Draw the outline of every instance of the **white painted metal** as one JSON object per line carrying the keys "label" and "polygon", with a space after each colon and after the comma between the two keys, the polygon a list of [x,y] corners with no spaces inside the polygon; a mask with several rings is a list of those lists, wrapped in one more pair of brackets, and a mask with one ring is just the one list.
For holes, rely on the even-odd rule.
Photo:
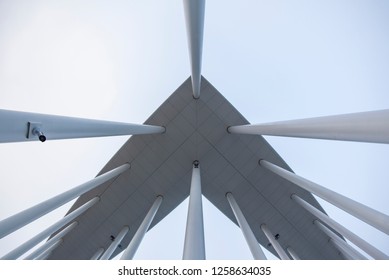
{"label": "white painted metal", "polygon": [[287,180],[318,196],[354,216],[360,219],[387,234],[389,234],[389,216],[351,199],[335,192],[284,169],[265,160],[260,160],[259,164],[264,167]]}
{"label": "white painted metal", "polygon": [[45,251],[41,253],[41,254],[34,258],[34,260],[44,260],[48,258],[51,254],[53,250],[57,248],[59,245],[63,243],[63,239],[59,239],[53,244]]}
{"label": "white painted metal", "polygon": [[368,259],[352,247],[326,226],[322,224],[319,220],[315,220],[314,223],[317,226],[326,234],[331,238],[338,248],[343,250],[347,252],[347,254],[348,254],[354,258],[352,259],[360,259],[364,260]]}
{"label": "white painted metal", "polygon": [[54,210],[75,198],[92,189],[115,177],[119,175],[130,168],[130,164],[126,163],[116,168],[98,176],[91,180],[76,187],[62,193],[36,205],[16,214],[5,219],[0,222],[0,239],[29,223]]}
{"label": "white painted metal", "polygon": [[341,242],[334,241],[336,240],[330,238],[328,242],[335,246],[347,260],[357,260],[358,258],[349,251],[347,250],[347,246],[346,248]]}
{"label": "white painted metal", "polygon": [[389,109],[385,110],[373,111],[348,114],[293,120],[259,124],[235,126],[229,127],[228,130],[231,133],[254,134],[265,135],[293,137],[310,138],[336,140],[365,142],[382,143],[389,143]]}
{"label": "white painted metal", "polygon": [[191,184],[187,219],[186,230],[184,245],[183,260],[205,260],[205,252],[204,229],[203,221],[202,198],[200,168],[198,161],[195,161],[193,165]]}
{"label": "white painted metal", "polygon": [[275,238],[270,230],[266,224],[262,224],[260,227],[275,250],[278,254],[280,258],[280,259],[285,260],[290,260],[290,259],[285,251],[279,243]]}
{"label": "white painted metal", "polygon": [[36,258],[34,259],[37,260],[46,260],[51,254],[51,250],[50,252],[46,252],[42,254]]}
{"label": "white painted metal", "polygon": [[10,260],[16,259],[29,250],[35,246],[47,237],[54,233],[58,230],[83,213],[92,206],[100,200],[97,196],[67,215],[63,218],[35,236],[21,245],[16,248],[1,258],[1,259],[5,259]]}
{"label": "white painted metal", "polygon": [[35,259],[36,260],[45,260],[50,256],[52,252],[48,252],[48,253],[40,255],[40,256]]}
{"label": "white painted metal", "polygon": [[[162,133],[166,130],[164,127],[148,125],[133,124],[98,120],[86,119],[69,117],[43,114],[5,110],[0,110],[0,143],[14,142],[31,141],[39,140],[40,132],[49,140],[78,138],[95,137],[123,135],[132,135],[143,134]],[[33,132],[35,127],[29,127],[29,123],[39,123],[39,129],[35,129],[35,134],[29,132]]]}
{"label": "white painted metal", "polygon": [[286,249],[287,251],[293,259],[294,260],[301,260],[300,258],[293,249],[294,248],[288,247]]}
{"label": "white painted metal", "polygon": [[248,245],[251,252],[255,260],[265,260],[267,259],[260,246],[246,219],[243,214],[240,208],[232,194],[233,193],[227,193],[226,195],[227,199],[236,218]]}
{"label": "white painted metal", "polygon": [[129,260],[133,259],[134,256],[150,225],[162,202],[163,198],[162,196],[158,196],[147,214],[144,219],[142,223],[135,234],[130,243],[124,252],[121,257],[122,260]]}
{"label": "white painted metal", "polygon": [[36,250],[26,257],[25,256],[24,260],[32,260],[37,259],[41,256],[51,253],[52,250],[58,246],[63,242],[63,239],[56,239],[54,240],[50,239],[49,241],[44,244]]}
{"label": "white painted metal", "polygon": [[104,252],[104,248],[99,248],[96,252],[91,258],[90,260],[98,260],[103,253]]}
{"label": "white painted metal", "polygon": [[329,226],[334,229],[346,238],[365,252],[371,256],[376,259],[388,260],[389,258],[388,256],[355,234],[323,213],[295,194],[290,197],[304,208],[323,222]]}
{"label": "white painted metal", "polygon": [[54,243],[55,245],[58,241],[62,240],[63,235],[64,236],[74,228],[78,223],[79,222],[74,222],[68,226],[53,237],[41,246],[26,257],[25,260],[31,260],[36,258],[40,255],[46,252],[50,249],[51,252],[53,245]]}
{"label": "white painted metal", "polygon": [[116,249],[125,236],[128,232],[129,231],[129,227],[128,226],[124,226],[115,239],[111,244],[106,250],[102,256],[101,256],[100,260],[108,260]]}
{"label": "white painted metal", "polygon": [[201,76],[202,54],[204,22],[205,8],[205,0],[183,0],[186,23],[188,41],[192,76],[191,74],[192,83],[193,95],[196,99],[200,97],[201,80]]}

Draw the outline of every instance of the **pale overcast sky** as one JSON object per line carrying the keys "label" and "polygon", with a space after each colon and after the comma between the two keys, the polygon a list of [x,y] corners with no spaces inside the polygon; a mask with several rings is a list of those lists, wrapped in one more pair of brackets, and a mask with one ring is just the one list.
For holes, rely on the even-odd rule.
{"label": "pale overcast sky", "polygon": [[[14,110],[137,123],[143,123],[148,117],[190,74],[182,0],[159,1],[42,1],[0,0],[0,108]],[[203,55],[203,75],[252,123],[282,120],[376,110],[389,108],[389,2],[385,0],[288,1],[208,0],[206,5]],[[0,144],[0,220],[86,181],[94,177],[129,137],[109,137],[27,143]],[[389,214],[389,176],[388,167],[389,145],[275,137],[265,137],[296,173],[302,176],[385,213]],[[238,228],[204,200],[207,259],[250,259],[251,255]],[[187,206],[186,201],[167,218],[148,233],[136,256],[142,259],[180,259],[182,255]],[[389,255],[389,236],[327,204],[322,204],[329,215]],[[1,256],[63,216],[73,203],[69,203],[46,217],[0,240]]]}

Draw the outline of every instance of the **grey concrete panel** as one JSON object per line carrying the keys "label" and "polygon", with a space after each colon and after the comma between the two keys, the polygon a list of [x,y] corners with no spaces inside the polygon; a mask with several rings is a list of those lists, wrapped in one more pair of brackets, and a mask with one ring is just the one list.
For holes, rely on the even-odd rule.
{"label": "grey concrete panel", "polygon": [[225,196],[226,192],[232,192],[236,200],[259,242],[270,251],[274,252],[260,228],[261,223],[266,223],[273,233],[280,235],[279,242],[285,250],[290,245],[302,259],[337,259],[342,258],[338,251],[329,243],[326,235],[313,225],[314,217],[290,199],[290,194],[295,193],[319,209],[323,210],[311,194],[258,165],[258,160],[263,158],[291,171],[290,168],[263,137],[255,135],[232,135],[227,132],[227,126],[245,124],[249,122],[203,77],[200,99],[193,99],[190,79],[186,80],[144,123],[166,126],[166,133],[157,135],[139,135],[131,137],[98,174],[108,171],[126,162],[130,162],[131,170],[80,197],[71,208],[69,212],[98,195],[102,200],[78,218],[79,225],[64,238],[64,242],[50,254],[50,259],[89,259],[99,247],[106,248],[111,244],[110,236],[117,234],[125,224],[131,229],[113,255],[117,254],[127,246],[158,194],[165,198],[150,227],[154,226],[179,205],[189,194],[192,163],[196,159],[200,161],[203,195],[233,222],[237,223]]}

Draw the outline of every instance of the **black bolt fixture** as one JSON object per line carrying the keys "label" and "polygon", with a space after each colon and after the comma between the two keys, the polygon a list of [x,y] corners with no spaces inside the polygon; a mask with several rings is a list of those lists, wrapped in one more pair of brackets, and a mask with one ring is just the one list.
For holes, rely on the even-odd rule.
{"label": "black bolt fixture", "polygon": [[41,142],[45,142],[46,141],[46,137],[43,133],[39,128],[34,128],[32,132],[34,135],[38,136],[38,138]]}

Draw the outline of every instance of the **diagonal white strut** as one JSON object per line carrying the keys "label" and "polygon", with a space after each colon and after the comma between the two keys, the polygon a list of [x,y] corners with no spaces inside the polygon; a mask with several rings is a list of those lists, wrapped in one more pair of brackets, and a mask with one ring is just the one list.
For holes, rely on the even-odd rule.
{"label": "diagonal white strut", "polygon": [[304,178],[265,160],[260,160],[259,164],[265,168],[287,180],[316,195],[343,210],[387,234],[389,234],[389,216],[351,199]]}
{"label": "diagonal white strut", "polygon": [[100,247],[91,258],[90,260],[99,260],[99,259],[104,252],[104,248],[102,248]]}
{"label": "diagonal white strut", "polygon": [[34,259],[38,257],[44,253],[52,250],[54,246],[59,245],[58,243],[62,243],[63,241],[62,237],[63,237],[75,227],[79,224],[78,223],[77,220],[62,230],[54,236],[33,252],[26,257],[25,260],[30,260]]}
{"label": "diagonal white strut", "polygon": [[145,125],[107,121],[78,118],[34,113],[5,110],[0,109],[0,143],[31,141],[35,141],[39,140],[43,142],[46,140],[66,139],[109,136],[128,135],[163,133],[166,128],[159,126]]}
{"label": "diagonal white strut", "polygon": [[116,168],[98,176],[91,180],[51,198],[5,219],[0,222],[0,238],[1,238],[11,233],[29,223],[54,210],[75,198],[92,189],[114,178],[124,172],[130,168],[130,164],[126,163]]}
{"label": "diagonal white strut", "polygon": [[294,248],[288,247],[286,249],[288,253],[292,256],[293,260],[301,260],[301,259],[296,253],[293,249]]}
{"label": "diagonal white strut", "polygon": [[144,219],[135,234],[121,257],[121,260],[132,260],[142,240],[150,226],[162,202],[163,198],[162,196],[158,196]]}
{"label": "diagonal white strut", "polygon": [[376,259],[380,259],[387,260],[389,259],[389,257],[379,250],[373,246],[368,243],[345,227],[329,217],[307,202],[295,194],[291,195],[291,199],[298,203],[298,204],[304,208],[323,222],[329,226],[334,229],[350,241],[367,253],[371,256]]}
{"label": "diagonal white strut", "polygon": [[87,202],[64,217],[60,220],[38,234],[29,240],[19,246],[1,258],[2,259],[9,260],[16,259],[29,250],[35,246],[40,242],[64,226],[71,221],[76,218],[87,210],[100,200],[97,196]]}
{"label": "diagonal white strut", "polygon": [[273,247],[274,249],[282,260],[290,260],[290,259],[285,251],[281,245],[276,239],[273,234],[270,230],[266,224],[262,224],[260,227],[263,232]]}
{"label": "diagonal white strut", "polygon": [[373,111],[348,114],[311,118],[303,119],[259,124],[232,126],[228,128],[228,132],[232,133],[251,134],[278,136],[323,139],[351,141],[379,143],[389,143],[389,109],[385,110]]}
{"label": "diagonal white strut", "polygon": [[321,223],[320,221],[316,220],[315,219],[314,224],[322,230],[342,252],[349,256],[353,259],[360,259],[365,260],[368,259],[364,256],[362,254],[352,247],[336,234],[329,228]]}
{"label": "diagonal white strut", "polygon": [[267,259],[261,248],[244,215],[232,194],[232,193],[228,192],[226,195],[228,201],[237,220],[240,228],[242,232],[252,254],[254,259],[257,260],[265,260]]}
{"label": "diagonal white strut", "polygon": [[201,74],[202,54],[204,22],[205,6],[205,0],[183,0],[186,23],[187,35],[188,39],[189,51],[191,66],[191,74],[192,83],[193,95],[196,99],[200,97],[201,78]]}
{"label": "diagonal white strut", "polygon": [[101,257],[100,260],[109,260],[112,255],[119,245],[120,243],[127,234],[129,232],[129,228],[128,226],[124,226],[118,234],[111,244],[106,250]]}
{"label": "diagonal white strut", "polygon": [[[49,245],[46,250],[37,256],[32,259],[37,260],[44,260],[48,258],[51,254],[53,250],[57,248],[57,247],[63,243],[63,239],[61,238],[52,243],[50,247]],[[30,260],[30,258],[26,258],[26,260]]]}

